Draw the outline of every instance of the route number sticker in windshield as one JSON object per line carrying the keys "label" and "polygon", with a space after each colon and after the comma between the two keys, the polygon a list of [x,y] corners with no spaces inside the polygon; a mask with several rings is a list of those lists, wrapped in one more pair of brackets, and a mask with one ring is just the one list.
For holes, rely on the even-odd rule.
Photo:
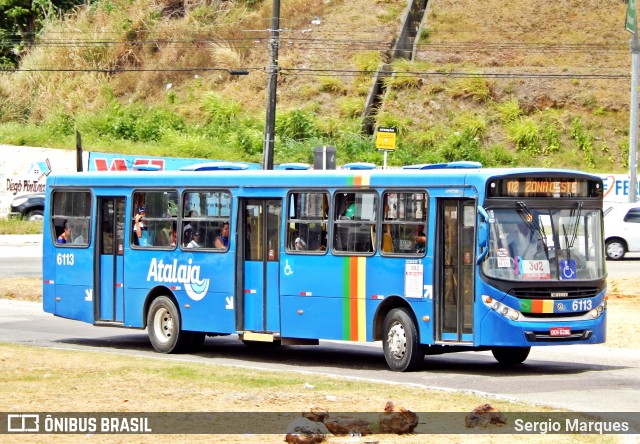
{"label": "route number sticker in windshield", "polygon": [[551,279],[549,260],[522,260],[521,266],[522,276],[525,279]]}

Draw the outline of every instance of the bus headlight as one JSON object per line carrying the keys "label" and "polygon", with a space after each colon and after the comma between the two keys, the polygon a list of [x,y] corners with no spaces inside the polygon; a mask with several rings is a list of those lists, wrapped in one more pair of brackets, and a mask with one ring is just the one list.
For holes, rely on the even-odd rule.
{"label": "bus headlight", "polygon": [[602,314],[606,305],[606,301],[603,301],[599,306],[589,311],[589,315],[594,319],[595,319],[599,318]]}
{"label": "bus headlight", "polygon": [[488,296],[484,296],[483,301],[486,306],[492,310],[505,317],[513,321],[518,320],[521,314],[518,310],[513,309],[502,303],[495,300]]}

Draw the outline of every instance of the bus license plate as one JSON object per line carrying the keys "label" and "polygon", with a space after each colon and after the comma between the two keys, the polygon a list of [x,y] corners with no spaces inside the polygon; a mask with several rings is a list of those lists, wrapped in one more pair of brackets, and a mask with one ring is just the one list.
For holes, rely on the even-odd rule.
{"label": "bus license plate", "polygon": [[553,337],[562,337],[571,336],[571,331],[569,327],[550,327],[550,336]]}

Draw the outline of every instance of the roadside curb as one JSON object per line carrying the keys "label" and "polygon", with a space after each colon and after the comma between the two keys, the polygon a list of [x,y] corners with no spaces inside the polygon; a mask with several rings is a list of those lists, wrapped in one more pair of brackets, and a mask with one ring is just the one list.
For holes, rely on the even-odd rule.
{"label": "roadside curb", "polygon": [[0,246],[33,246],[42,245],[42,234],[36,234],[32,235],[0,235]]}

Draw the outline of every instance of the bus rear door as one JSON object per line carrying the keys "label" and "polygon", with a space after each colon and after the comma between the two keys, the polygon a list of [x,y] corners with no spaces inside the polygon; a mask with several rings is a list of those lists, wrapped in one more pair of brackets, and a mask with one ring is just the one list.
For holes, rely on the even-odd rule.
{"label": "bus rear door", "polygon": [[126,198],[121,196],[98,196],[98,217],[96,233],[96,248],[98,256],[96,282],[94,286],[97,290],[95,302],[95,316],[97,321],[122,323],[124,319],[124,302],[123,269],[124,237]]}
{"label": "bus rear door", "polygon": [[242,199],[240,205],[238,250],[239,254],[239,275],[237,292],[238,298],[237,315],[238,330],[244,332],[243,339],[268,341],[274,339],[272,334],[280,332],[279,282],[279,260],[282,205],[282,199]]}

